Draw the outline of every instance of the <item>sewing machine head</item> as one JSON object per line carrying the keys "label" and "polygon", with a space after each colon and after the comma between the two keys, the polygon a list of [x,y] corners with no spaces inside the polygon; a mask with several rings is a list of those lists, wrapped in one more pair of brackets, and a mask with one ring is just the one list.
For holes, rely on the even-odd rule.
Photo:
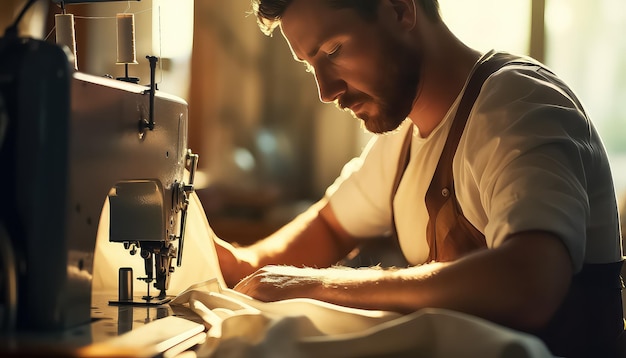
{"label": "sewing machine head", "polygon": [[[181,265],[187,196],[193,188],[193,175],[197,159],[187,148],[187,104],[181,99],[158,92],[155,88],[74,72],[65,53],[60,47],[31,39],[0,39],[0,160],[4,173],[0,178],[3,190],[0,194],[0,330],[65,328],[89,322],[94,251],[100,213],[107,197],[110,205],[110,241],[125,245],[133,253],[137,250],[146,263],[146,281],[160,290],[160,296],[165,296],[174,260]],[[191,168],[189,178],[184,170],[188,164]]]}

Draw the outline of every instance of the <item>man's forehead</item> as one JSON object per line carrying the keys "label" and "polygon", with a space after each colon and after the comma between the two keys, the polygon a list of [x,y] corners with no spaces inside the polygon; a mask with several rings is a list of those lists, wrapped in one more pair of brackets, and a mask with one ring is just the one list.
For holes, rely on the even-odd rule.
{"label": "man's forehead", "polygon": [[324,0],[294,0],[286,9],[283,14],[279,25],[283,34],[289,37],[296,35],[300,35],[307,32],[307,29],[314,30],[319,27],[325,27],[321,25],[328,24],[332,19],[333,11]]}
{"label": "man's forehead", "polygon": [[323,0],[294,0],[284,13],[279,25],[282,34],[289,44],[296,58],[305,58],[302,56],[310,56],[317,52],[322,42],[335,34],[339,31],[343,31],[347,20],[345,15],[351,10],[345,9],[338,9],[330,7],[327,1]]}

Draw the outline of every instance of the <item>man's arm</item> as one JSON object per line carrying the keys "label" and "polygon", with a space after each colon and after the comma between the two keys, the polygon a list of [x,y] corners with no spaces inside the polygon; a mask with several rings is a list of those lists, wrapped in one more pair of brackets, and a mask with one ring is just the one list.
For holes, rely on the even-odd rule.
{"label": "man's arm", "polygon": [[356,239],[352,237],[341,227],[327,202],[323,199],[312,206],[306,211],[272,235],[248,247],[236,247],[220,239],[216,239],[216,248],[221,269],[225,280],[229,287],[232,287],[245,277],[267,265],[292,265],[300,267],[327,267],[336,263],[351,251],[356,245]]}
{"label": "man's arm", "polygon": [[344,270],[338,269],[312,270],[283,267],[269,267],[258,272],[239,283],[235,289],[264,301],[301,297],[309,297],[341,305],[358,308],[388,310],[408,313],[426,307],[446,308],[475,315],[517,329],[530,330],[541,327],[548,321],[560,304],[568,289],[573,271],[568,251],[558,238],[546,232],[527,232],[511,236],[499,248],[479,251],[452,263],[435,263],[403,269],[393,270],[370,269]]}

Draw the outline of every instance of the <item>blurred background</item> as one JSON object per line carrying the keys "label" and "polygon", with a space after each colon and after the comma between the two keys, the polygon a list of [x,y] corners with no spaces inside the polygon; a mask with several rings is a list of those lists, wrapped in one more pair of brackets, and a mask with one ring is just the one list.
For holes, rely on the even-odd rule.
{"label": "blurred background", "polygon": [[[197,189],[210,223],[216,233],[227,240],[247,244],[269,234],[322,196],[327,186],[332,183],[346,161],[359,154],[369,137],[349,115],[319,101],[313,76],[293,60],[286,44],[278,31],[271,37],[264,36],[258,28],[248,0],[143,0],[66,5],[66,12],[75,15],[78,71],[96,75],[124,76],[124,67],[116,64],[116,13],[134,13],[138,65],[129,65],[129,75],[139,77],[142,84],[149,84],[149,68],[146,55],[160,56],[157,73],[158,89],[184,98],[189,104],[189,147],[200,156]],[[612,163],[618,195],[626,191],[626,42],[626,3],[622,0],[440,0],[443,17],[462,40],[479,50],[495,49],[530,55],[542,61],[568,82],[579,96],[604,139]],[[54,15],[62,8],[48,0],[40,0],[23,21],[22,34],[54,42]],[[26,0],[3,0],[0,4],[0,24],[8,24],[20,10]]]}

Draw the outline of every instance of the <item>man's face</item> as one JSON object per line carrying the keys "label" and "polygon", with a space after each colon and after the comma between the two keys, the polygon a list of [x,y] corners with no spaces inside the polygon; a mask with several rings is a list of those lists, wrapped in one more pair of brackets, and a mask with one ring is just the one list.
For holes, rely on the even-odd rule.
{"label": "man's face", "polygon": [[340,108],[351,111],[356,117],[361,119],[368,130],[374,133],[384,133],[396,129],[410,112],[418,91],[420,60],[421,56],[404,43],[397,28],[388,24],[384,20],[366,21],[354,9],[331,9],[324,1],[314,0],[294,0],[283,16],[281,23],[281,30],[297,60],[305,63],[310,70],[314,73],[320,98],[324,102],[335,102]]}

